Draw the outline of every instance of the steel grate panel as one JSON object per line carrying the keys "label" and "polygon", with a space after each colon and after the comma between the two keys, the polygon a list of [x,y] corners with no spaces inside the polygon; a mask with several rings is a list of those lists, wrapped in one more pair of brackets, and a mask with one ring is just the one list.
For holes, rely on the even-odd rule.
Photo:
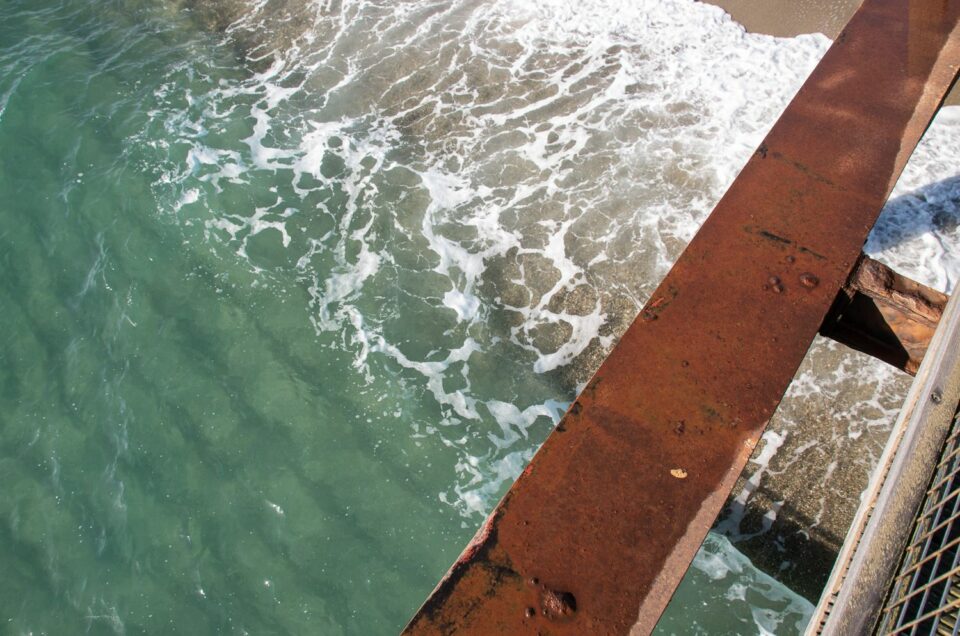
{"label": "steel grate panel", "polygon": [[875,634],[888,635],[924,635],[932,634],[958,636],[960,629],[957,618],[960,611],[960,413],[954,419],[949,435],[940,454],[940,458],[918,514],[898,572],[894,579]]}

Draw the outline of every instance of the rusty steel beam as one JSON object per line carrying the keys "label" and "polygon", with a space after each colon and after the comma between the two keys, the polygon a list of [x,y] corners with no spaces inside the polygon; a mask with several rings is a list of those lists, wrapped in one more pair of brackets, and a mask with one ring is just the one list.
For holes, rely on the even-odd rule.
{"label": "rusty steel beam", "polygon": [[863,255],[850,277],[839,293],[821,328],[820,333],[852,348],[877,358],[911,375],[916,375],[947,302],[949,296],[901,275],[875,260]]}
{"label": "rusty steel beam", "polygon": [[406,634],[647,634],[654,627],[780,401],[840,289],[852,271],[866,237],[904,165],[956,76],[960,53],[960,0],[866,0],[765,139],[617,346],[405,630]]}

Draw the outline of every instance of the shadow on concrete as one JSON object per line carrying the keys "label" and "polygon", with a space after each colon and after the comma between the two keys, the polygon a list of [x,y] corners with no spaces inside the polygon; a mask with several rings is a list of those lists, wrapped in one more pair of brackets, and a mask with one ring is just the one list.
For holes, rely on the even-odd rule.
{"label": "shadow on concrete", "polygon": [[[730,500],[714,528],[719,530],[725,519],[732,517],[740,518],[738,533],[721,532],[760,569],[812,602],[817,602],[829,576],[844,538],[819,526],[818,521],[802,513],[788,501],[783,504],[772,523],[765,516],[768,510]],[[761,494],[766,501],[782,501],[785,497],[760,485],[753,495]]]}
{"label": "shadow on concrete", "polygon": [[936,231],[943,233],[955,232],[960,224],[960,174],[923,187],[912,193],[893,198],[887,202],[867,243],[865,252],[872,253],[891,248],[925,234]]}

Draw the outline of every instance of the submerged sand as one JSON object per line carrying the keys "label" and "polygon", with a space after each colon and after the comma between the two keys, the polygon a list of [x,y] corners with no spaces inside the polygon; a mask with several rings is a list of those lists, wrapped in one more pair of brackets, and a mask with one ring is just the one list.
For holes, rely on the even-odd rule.
{"label": "submerged sand", "polygon": [[720,6],[749,31],[784,37],[790,37],[805,33],[821,32],[833,40],[859,6],[862,0],[702,0],[708,3]]}
{"label": "submerged sand", "polygon": [[[761,33],[782,37],[791,37],[802,34],[819,32],[832,39],[836,37],[861,4],[863,0],[702,0],[700,1],[721,7],[750,32]],[[946,100],[946,104],[955,105],[960,104],[960,89],[955,85]]]}

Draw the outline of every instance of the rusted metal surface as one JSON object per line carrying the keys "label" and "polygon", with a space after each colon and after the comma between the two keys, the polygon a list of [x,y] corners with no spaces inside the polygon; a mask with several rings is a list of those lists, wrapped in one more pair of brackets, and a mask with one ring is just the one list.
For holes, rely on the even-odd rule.
{"label": "rusted metal surface", "polygon": [[960,42],[957,31],[960,1],[867,0],[818,66],[603,365],[409,625],[407,634],[611,634],[650,633],[716,516],[857,259],[865,239],[898,176],[956,74]]}
{"label": "rusted metal surface", "polygon": [[902,276],[879,262],[866,256],[862,256],[850,278],[839,293],[821,328],[820,333],[857,350],[880,359],[912,375],[916,374],[948,300],[947,295]]}

